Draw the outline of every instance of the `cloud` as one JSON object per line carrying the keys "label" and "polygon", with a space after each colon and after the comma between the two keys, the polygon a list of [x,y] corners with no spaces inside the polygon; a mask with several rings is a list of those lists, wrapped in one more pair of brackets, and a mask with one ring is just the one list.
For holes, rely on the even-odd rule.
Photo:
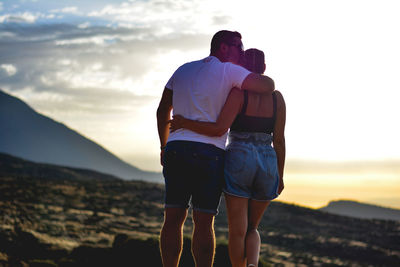
{"label": "cloud", "polygon": [[[130,114],[148,102],[154,100],[154,97],[148,96],[138,96],[131,92],[114,90],[110,90],[109,88],[97,88],[94,92],[93,88],[79,88],[79,90],[65,91],[59,91],[45,90],[39,91],[33,86],[26,86],[17,91],[11,90],[8,88],[2,88],[7,92],[20,98],[33,105],[35,109],[48,114],[77,114],[88,117],[93,116],[101,117],[104,114],[120,114],[121,116],[125,114]],[[60,110],[60,106],[64,107]]]}
{"label": "cloud", "polygon": [[76,6],[72,6],[70,7],[65,7],[61,9],[56,9],[50,10],[50,13],[58,13],[75,14],[79,14],[78,9]]}
{"label": "cloud", "polygon": [[78,28],[84,29],[88,28],[91,24],[90,22],[84,22],[86,23],[82,23],[78,25]]}
{"label": "cloud", "polygon": [[[66,39],[62,40],[56,40],[55,43],[58,46],[79,45],[84,44],[88,44],[101,45],[103,46],[113,42],[117,37],[118,36],[106,35],[100,35],[96,36],[86,37],[71,39],[67,40]],[[86,27],[81,27],[77,26],[80,28],[84,28]]]}
{"label": "cloud", "polygon": [[223,25],[228,24],[231,20],[232,18],[229,16],[215,16],[212,18],[213,24],[218,25]]}
{"label": "cloud", "polygon": [[[203,57],[208,53],[209,36],[198,34],[170,34],[162,36],[156,36],[154,28],[133,28],[98,26],[85,28],[73,25],[63,24],[17,25],[5,24],[0,27],[0,36],[5,36],[0,41],[0,53],[7,56],[9,62],[2,69],[8,76],[0,79],[0,87],[10,89],[13,93],[22,92],[26,95],[28,86],[31,104],[36,103],[42,111],[55,110],[64,100],[65,108],[69,112],[86,112],[99,113],[101,109],[106,110],[130,109],[144,105],[154,100],[161,92],[168,78],[159,74],[166,72],[168,76],[181,64],[188,60],[179,58],[200,49],[204,50]],[[18,71],[13,71],[10,66],[18,66]],[[133,99],[134,105],[124,99]]]}
{"label": "cloud", "polygon": [[8,76],[12,76],[16,74],[17,73],[17,69],[14,65],[10,64],[1,64],[0,67],[0,69],[4,70]]}
{"label": "cloud", "polygon": [[206,29],[208,29],[216,24],[226,24],[229,20],[229,16],[220,16],[219,13],[218,3],[210,0],[198,1],[182,1],[167,0],[163,1],[134,1],[124,2],[118,5],[107,5],[100,9],[92,11],[87,16],[101,18],[120,24],[131,25],[138,27],[151,27],[155,30],[154,34],[166,34],[176,32],[202,32]]}
{"label": "cloud", "polygon": [[9,32],[5,31],[4,32],[0,32],[0,39],[4,39],[3,40],[8,38],[12,38],[16,36],[13,32]]}
{"label": "cloud", "polygon": [[29,24],[35,23],[36,20],[41,17],[44,17],[44,15],[40,13],[38,13],[34,14],[30,12],[24,12],[22,13],[8,14],[1,16],[0,17],[0,23],[8,22],[11,23],[31,23]]}

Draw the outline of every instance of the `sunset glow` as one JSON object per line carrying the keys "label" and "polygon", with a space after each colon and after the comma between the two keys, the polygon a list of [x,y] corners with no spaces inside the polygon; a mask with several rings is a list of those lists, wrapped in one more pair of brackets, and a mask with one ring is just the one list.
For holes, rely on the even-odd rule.
{"label": "sunset glow", "polygon": [[173,0],[157,1],[102,0],[98,1],[5,0],[0,2],[0,89],[25,101],[37,111],[66,125],[98,143],[122,159],[144,170],[161,171],[155,112],[164,86],[171,75],[181,64],[208,56],[211,37],[218,30],[227,29],[241,32],[245,49],[255,47],[265,51],[267,65],[266,74],[274,79],[277,89],[283,93],[287,107],[286,143],[287,149],[286,186],[280,200],[315,207],[325,206],[332,199],[352,199],[391,207],[400,208],[400,126],[398,122],[400,90],[400,36],[398,32],[400,4],[396,1],[319,1],[315,0],[295,1],[248,1],[238,4],[228,1],[177,1]]}

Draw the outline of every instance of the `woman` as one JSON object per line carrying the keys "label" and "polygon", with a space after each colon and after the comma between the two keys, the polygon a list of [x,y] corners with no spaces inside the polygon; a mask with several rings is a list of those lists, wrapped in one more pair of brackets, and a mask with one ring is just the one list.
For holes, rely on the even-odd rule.
{"label": "woman", "polygon": [[[284,100],[280,92],[276,91],[271,94],[257,94],[233,88],[218,118],[215,123],[194,121],[186,119],[177,114],[171,121],[171,130],[174,131],[180,128],[185,128],[203,134],[211,136],[221,136],[230,126],[229,143],[226,150],[225,171],[225,180],[226,184],[224,190],[227,209],[229,229],[229,251],[232,267],[243,266],[257,266],[259,258],[261,240],[257,229],[264,212],[271,200],[277,197],[282,191],[284,187],[283,178],[285,158],[285,141],[284,132],[286,116],[286,109]],[[245,67],[250,71],[262,74],[265,70],[264,52],[256,49],[245,50]]]}

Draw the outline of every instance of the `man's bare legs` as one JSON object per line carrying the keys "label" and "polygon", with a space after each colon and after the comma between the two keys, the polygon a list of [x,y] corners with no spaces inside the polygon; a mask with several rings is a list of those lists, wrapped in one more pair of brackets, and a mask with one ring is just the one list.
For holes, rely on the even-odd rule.
{"label": "man's bare legs", "polygon": [[247,232],[245,243],[247,263],[248,266],[258,266],[261,242],[259,233],[257,229],[265,210],[269,206],[270,201],[261,201],[249,200],[249,204],[248,227]]}
{"label": "man's bare legs", "polygon": [[206,213],[194,210],[193,213],[193,222],[194,226],[192,240],[192,253],[197,267],[212,267],[213,263],[215,251],[215,244],[214,221],[214,214]]}
{"label": "man's bare legs", "polygon": [[[187,216],[187,209],[179,208],[165,208],[165,218],[160,237],[160,246],[163,264],[164,267],[177,267],[179,264],[179,260],[181,255],[183,243],[183,225]],[[193,217],[194,227],[192,241],[192,252],[196,263],[196,267],[211,267],[213,263],[215,248],[214,218],[213,214],[196,211],[193,211]]]}
{"label": "man's bare legs", "polygon": [[246,263],[245,254],[245,240],[248,227],[248,206],[249,200],[246,198],[237,197],[225,194],[225,198],[227,210],[229,230],[228,235],[229,244],[228,246],[230,259],[233,267],[244,267]]}
{"label": "man's bare legs", "polygon": [[164,223],[161,231],[160,240],[160,246],[163,265],[165,267],[177,267],[179,263],[183,245],[183,223],[185,222],[187,215],[187,209],[181,208],[166,208],[164,214]]}

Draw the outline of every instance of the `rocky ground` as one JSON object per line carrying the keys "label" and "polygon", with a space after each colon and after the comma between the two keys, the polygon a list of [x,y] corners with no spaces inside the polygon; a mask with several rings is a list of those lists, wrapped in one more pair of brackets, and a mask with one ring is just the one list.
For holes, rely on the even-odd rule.
{"label": "rocky ground", "polygon": [[[136,181],[127,181],[93,172],[56,166],[37,164],[10,157],[0,155],[0,266],[95,266],[125,266],[123,261],[132,263],[151,258],[152,266],[159,266],[158,237],[163,217],[163,185]],[[260,232],[262,239],[262,266],[400,266],[400,223],[393,221],[356,219],[273,201],[261,223]],[[218,243],[216,262],[215,266],[229,266],[227,251],[227,226],[224,202],[216,219],[215,226]],[[181,266],[193,266],[190,251],[190,240],[186,239]],[[190,236],[192,227],[190,217],[185,226],[185,235]]]}

